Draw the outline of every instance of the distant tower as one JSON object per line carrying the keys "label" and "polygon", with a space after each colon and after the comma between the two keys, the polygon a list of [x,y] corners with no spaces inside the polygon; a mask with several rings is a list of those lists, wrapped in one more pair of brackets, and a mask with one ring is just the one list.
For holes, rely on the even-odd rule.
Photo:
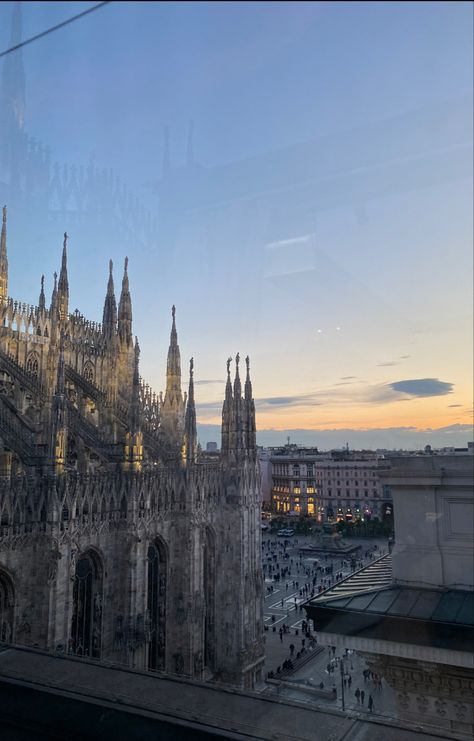
{"label": "distant tower", "polygon": [[7,223],[7,210],[5,205],[3,208],[3,216],[0,243],[0,305],[6,302],[8,298],[8,270],[7,247],[7,231],[6,227]]}

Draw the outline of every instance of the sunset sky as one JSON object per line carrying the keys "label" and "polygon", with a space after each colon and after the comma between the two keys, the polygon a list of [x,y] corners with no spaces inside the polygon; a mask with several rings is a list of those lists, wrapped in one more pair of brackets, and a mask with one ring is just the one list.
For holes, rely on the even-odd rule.
{"label": "sunset sky", "polygon": [[[36,303],[42,271],[50,293],[53,272],[59,266],[63,230],[70,234],[69,277],[72,308],[101,321],[109,258],[113,258],[118,293],[124,256],[128,254],[135,330],[141,345],[141,373],[157,391],[164,388],[171,305],[175,303],[183,370],[194,355],[197,411],[202,443],[218,437],[227,356],[250,356],[260,444],[298,442],[326,447],[399,447],[465,444],[472,436],[472,103],[473,67],[472,4],[460,2],[356,3],[119,3],[108,5],[21,50],[26,80],[25,131],[51,148],[52,161],[87,166],[92,152],[98,167],[113,169],[157,220],[156,239],[136,242],[107,230],[92,238],[83,222],[55,223],[45,213],[32,224],[28,214],[9,211],[10,295]],[[80,2],[23,2],[23,39],[94,5]],[[13,2],[0,7],[0,48],[8,49]],[[163,173],[165,126],[170,134],[170,171]],[[192,155],[188,137],[192,120]]]}

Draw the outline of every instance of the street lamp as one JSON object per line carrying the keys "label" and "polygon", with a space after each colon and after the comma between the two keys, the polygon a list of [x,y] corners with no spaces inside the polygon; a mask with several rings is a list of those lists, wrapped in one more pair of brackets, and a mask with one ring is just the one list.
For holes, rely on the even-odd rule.
{"label": "street lamp", "polygon": [[342,711],[345,711],[345,705],[344,684],[344,677],[345,671],[343,658],[341,656],[340,665],[341,683],[342,705]]}

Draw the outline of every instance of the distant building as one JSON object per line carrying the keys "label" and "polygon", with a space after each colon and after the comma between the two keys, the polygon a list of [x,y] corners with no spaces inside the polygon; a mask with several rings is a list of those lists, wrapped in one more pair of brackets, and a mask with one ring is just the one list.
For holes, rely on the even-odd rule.
{"label": "distant building", "polygon": [[390,489],[382,485],[379,474],[388,465],[385,457],[371,451],[341,451],[319,452],[317,448],[304,448],[291,445],[280,448],[268,449],[259,453],[262,472],[262,495],[265,502],[267,481],[263,475],[267,464],[269,470],[266,474],[269,481],[271,507],[278,514],[303,514],[314,516],[318,522],[357,521],[369,521],[375,518],[382,520],[392,518],[393,510]]}
{"label": "distant building", "polygon": [[216,442],[208,442],[206,445],[206,452],[217,452],[218,450],[218,446]]}

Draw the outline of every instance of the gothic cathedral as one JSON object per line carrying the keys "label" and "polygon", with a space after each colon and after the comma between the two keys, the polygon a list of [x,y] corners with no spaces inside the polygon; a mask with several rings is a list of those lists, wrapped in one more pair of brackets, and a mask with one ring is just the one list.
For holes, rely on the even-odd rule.
{"label": "gothic cathedral", "polygon": [[247,357],[243,394],[239,372],[239,355],[235,360],[235,378],[232,384],[229,359],[222,417],[222,446],[220,456],[212,460],[201,454],[197,441],[192,359],[187,394],[183,394],[175,312],[173,308],[165,394],[156,395],[139,374],[139,345],[132,333],[132,308],[126,259],[117,308],[111,262],[101,325],[68,308],[67,237],[65,233],[60,273],[47,308],[42,278],[38,307],[8,298],[7,215],[4,207],[0,249],[0,643],[27,645],[54,652],[157,672],[251,688],[260,680],[263,663],[260,492],[255,430],[255,411]]}

